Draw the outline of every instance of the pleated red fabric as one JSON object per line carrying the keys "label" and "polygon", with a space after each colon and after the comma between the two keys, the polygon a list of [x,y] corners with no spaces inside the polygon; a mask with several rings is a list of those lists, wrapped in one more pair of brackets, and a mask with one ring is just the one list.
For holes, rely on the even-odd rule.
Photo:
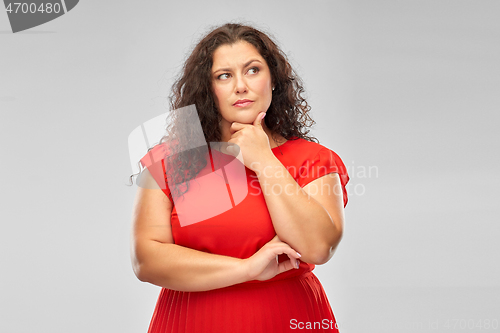
{"label": "pleated red fabric", "polygon": [[213,333],[228,332],[250,332],[254,333],[275,332],[291,332],[310,327],[309,332],[338,332],[334,315],[324,291],[316,276],[311,272],[305,272],[301,276],[267,282],[256,283],[247,285],[242,284],[214,290],[201,292],[183,292],[162,288],[157,303],[148,332],[176,332],[180,333],[197,332]]}
{"label": "pleated red fabric", "polygon": [[[148,333],[186,333],[237,332],[241,333],[290,332],[301,330],[312,332],[338,332],[334,315],[324,290],[319,280],[313,273],[314,265],[302,262],[299,268],[282,273],[267,281],[251,281],[223,288],[200,292],[184,292],[162,288],[153,314]],[[276,235],[266,203],[263,190],[259,185],[256,174],[249,169],[245,168],[248,193],[241,202],[231,197],[232,208],[219,214],[196,223],[181,225],[175,204],[171,216],[172,232],[175,244],[206,252],[244,259],[251,256]],[[280,146],[271,150],[301,187],[329,173],[338,173],[341,182],[345,207],[347,203],[346,183],[350,180],[344,164],[336,153],[320,144],[297,138],[292,138]],[[164,150],[158,146],[140,161],[149,169],[158,183],[166,184],[165,160],[159,157]],[[231,157],[212,149],[209,159],[222,160],[221,166],[231,162]],[[200,174],[206,175],[217,171],[212,160]],[[163,185],[162,189],[167,195],[171,194],[168,186]],[[281,262],[289,259],[285,254],[278,257]],[[228,188],[235,187],[226,177]],[[208,194],[217,196],[217,192]],[[197,203],[192,203],[194,210]]]}

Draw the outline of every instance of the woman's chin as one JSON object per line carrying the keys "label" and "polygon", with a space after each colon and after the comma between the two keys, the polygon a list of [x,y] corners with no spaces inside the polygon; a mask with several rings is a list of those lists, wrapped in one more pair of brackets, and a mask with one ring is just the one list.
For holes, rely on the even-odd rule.
{"label": "woman's chin", "polygon": [[236,121],[243,124],[252,124],[254,120],[255,119],[246,118],[244,119],[243,119],[239,121]]}
{"label": "woman's chin", "polygon": [[252,124],[255,120],[259,112],[247,111],[249,112],[242,112],[238,115],[235,117],[235,121],[240,123],[247,124]]}

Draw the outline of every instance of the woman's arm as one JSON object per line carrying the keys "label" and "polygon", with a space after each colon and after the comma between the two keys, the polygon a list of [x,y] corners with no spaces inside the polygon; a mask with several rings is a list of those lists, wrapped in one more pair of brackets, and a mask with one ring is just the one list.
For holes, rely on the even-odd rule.
{"label": "woman's arm", "polygon": [[[133,222],[131,255],[134,272],[141,281],[147,282],[170,289],[184,291],[202,291],[220,288],[252,280],[264,280],[269,279],[279,273],[293,268],[299,256],[290,246],[278,240],[277,237],[263,247],[253,256],[247,259],[243,259],[207,253],[174,244],[171,230],[170,219],[172,204],[161,189],[147,189],[139,187],[137,193],[133,211]],[[287,253],[291,260],[278,264],[275,259],[276,255]]]}
{"label": "woman's arm", "polygon": [[311,182],[302,188],[297,183],[277,158],[273,155],[263,163],[255,163],[254,166],[277,234],[282,241],[288,244],[302,254],[302,261],[314,264],[324,264],[331,258],[342,237],[344,221],[343,195],[339,177],[337,173],[328,174]]}
{"label": "woman's arm", "polygon": [[[329,174],[313,181],[301,188],[287,170],[270,149],[269,139],[262,126],[263,112],[259,112],[252,125],[233,122],[230,129],[231,136],[228,142],[238,145],[241,150],[244,164],[256,173],[261,186],[274,227],[279,238],[301,253],[303,261],[314,264],[324,264],[331,258],[342,237],[344,220],[344,212],[342,188],[338,174]],[[231,147],[231,152],[236,156],[238,152]]]}

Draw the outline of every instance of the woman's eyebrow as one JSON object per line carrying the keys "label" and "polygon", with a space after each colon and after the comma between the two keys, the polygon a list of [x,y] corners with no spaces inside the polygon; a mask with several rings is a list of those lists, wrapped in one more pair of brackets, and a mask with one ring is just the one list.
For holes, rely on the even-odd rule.
{"label": "woman's eyebrow", "polygon": [[[256,59],[253,59],[244,64],[243,68],[244,68],[251,64],[251,63],[255,61],[260,63],[260,61]],[[217,70],[212,73],[216,73],[220,71],[231,71],[231,68],[221,68]]]}

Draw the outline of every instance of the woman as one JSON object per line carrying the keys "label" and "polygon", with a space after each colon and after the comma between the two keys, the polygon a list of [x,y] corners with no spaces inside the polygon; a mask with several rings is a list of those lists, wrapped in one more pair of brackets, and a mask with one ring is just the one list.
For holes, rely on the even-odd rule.
{"label": "woman", "polygon": [[[316,142],[315,138],[307,136],[308,128],[314,123],[308,114],[310,108],[302,96],[303,88],[283,53],[267,35],[251,27],[235,24],[226,24],[213,30],[198,43],[185,63],[182,74],[174,85],[171,98],[171,110],[195,104],[206,142],[211,149],[192,149],[189,155],[183,155],[182,143],[192,135],[177,112],[172,112],[172,122],[163,141],[167,143],[167,152],[162,144],[153,148],[152,155],[163,157],[157,164],[145,156],[141,161],[147,169],[142,178],[143,183],[154,182],[160,185],[160,190],[144,186],[138,188],[134,212],[132,258],[134,271],[139,279],[162,287],[149,329],[150,333],[165,332],[287,332],[299,329],[309,329],[316,332],[338,332],[334,316],[320,282],[312,272],[314,265],[326,263],[332,256],[342,237],[344,218],[343,210],[347,201],[345,186],[349,179],[344,164],[334,152]],[[226,166],[235,161],[234,155],[245,165],[248,194],[239,202],[232,201],[232,208],[197,223],[183,224],[177,211],[177,203],[188,197],[196,185],[191,181],[201,174],[206,175],[217,172],[216,160]],[[191,201],[185,200],[194,212],[207,201],[219,196],[218,192]],[[231,184],[225,179],[231,197]],[[214,142],[228,143],[216,146]]]}

